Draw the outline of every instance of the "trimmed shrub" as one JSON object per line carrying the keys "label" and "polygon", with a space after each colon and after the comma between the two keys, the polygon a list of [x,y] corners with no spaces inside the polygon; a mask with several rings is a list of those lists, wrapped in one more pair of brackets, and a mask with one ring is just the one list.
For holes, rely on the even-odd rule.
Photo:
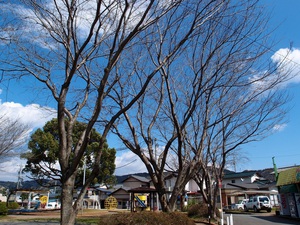
{"label": "trimmed shrub", "polygon": [[0,202],[0,215],[7,215],[8,211],[7,207],[6,206],[6,202]]}
{"label": "trimmed shrub", "polygon": [[20,207],[18,203],[16,202],[8,202],[8,209],[19,209]]}
{"label": "trimmed shrub", "polygon": [[187,212],[189,217],[207,217],[208,215],[208,208],[206,204],[193,204],[195,205],[190,205],[188,208]]}
{"label": "trimmed shrub", "polygon": [[126,213],[107,215],[100,218],[100,220],[99,225],[154,225],[179,225],[177,224],[184,225],[194,225],[195,223],[189,218],[188,218],[186,214],[179,212],[166,213],[162,212],[141,212],[137,213]]}

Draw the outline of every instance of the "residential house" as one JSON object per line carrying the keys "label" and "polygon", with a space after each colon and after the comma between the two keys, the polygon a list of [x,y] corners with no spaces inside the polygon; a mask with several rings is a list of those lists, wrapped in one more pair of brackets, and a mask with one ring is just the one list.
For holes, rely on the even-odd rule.
{"label": "residential house", "polygon": [[[253,195],[269,195],[273,205],[278,205],[278,200],[277,195],[278,191],[276,185],[274,170],[272,168],[258,171],[250,171],[236,172],[225,170],[221,189],[223,206],[231,205],[245,198],[248,198]],[[104,205],[104,200],[109,196],[114,196],[117,200],[119,209],[127,209],[136,210],[135,204],[139,201],[135,196],[139,196],[143,199],[140,203],[144,202],[146,207],[159,208],[158,198],[150,178],[142,176],[133,175],[129,175],[111,190],[96,188],[95,192],[88,193],[90,200],[89,206],[95,205],[95,197],[99,200],[102,209]],[[194,180],[190,180],[186,185],[184,190],[178,198],[177,207],[180,209],[183,205],[187,205],[188,201],[197,201],[202,202],[202,196],[200,192],[200,189]],[[165,180],[165,185],[167,188],[167,194],[171,195],[176,181],[177,173],[166,173]]]}
{"label": "residential house", "polygon": [[[200,189],[198,185],[194,180],[190,180],[185,186],[185,187],[183,191],[179,197],[178,195],[177,208],[180,209],[184,206],[187,206],[188,202],[202,202],[202,196],[200,192]],[[177,177],[177,173],[173,173],[167,173],[165,177],[165,187],[166,185],[168,195],[170,196],[172,192],[176,182]]]}
{"label": "residential house", "polygon": [[0,202],[6,202],[7,200],[7,196],[6,196],[1,193],[0,194]]}
{"label": "residential house", "polygon": [[129,207],[130,193],[128,191],[132,188],[124,187],[120,187],[111,193],[110,196],[112,196],[116,198],[118,202],[118,204],[117,208],[120,209],[129,209]]}
{"label": "residential house", "polygon": [[126,179],[122,181],[122,183],[119,188],[117,188],[109,195],[116,198],[118,202],[118,208],[121,209],[129,209],[130,207],[131,196],[130,191],[131,189],[145,187],[145,188],[149,188],[150,186],[150,179],[145,177],[135,175],[131,175],[126,178]]}
{"label": "residential house", "polygon": [[[276,182],[274,180],[269,180],[264,177],[262,177],[259,171],[249,171],[245,170],[247,171],[239,172],[225,171],[222,182],[222,201],[223,205],[227,206],[231,206],[231,205],[236,203],[240,200],[246,199],[254,195],[265,195],[269,196],[272,204],[274,205],[278,205],[278,196],[277,198],[278,191],[276,186]],[[274,170],[271,170],[270,173]]]}

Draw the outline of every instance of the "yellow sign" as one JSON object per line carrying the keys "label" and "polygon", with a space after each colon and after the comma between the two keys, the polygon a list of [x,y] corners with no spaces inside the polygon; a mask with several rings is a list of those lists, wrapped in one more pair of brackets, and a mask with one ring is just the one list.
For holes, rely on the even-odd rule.
{"label": "yellow sign", "polygon": [[48,197],[47,196],[43,196],[41,197],[40,198],[40,202],[46,204],[48,199]]}

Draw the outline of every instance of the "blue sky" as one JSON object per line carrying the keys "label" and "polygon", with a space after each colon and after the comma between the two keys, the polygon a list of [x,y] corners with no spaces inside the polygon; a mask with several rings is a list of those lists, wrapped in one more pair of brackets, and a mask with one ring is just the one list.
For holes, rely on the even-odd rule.
{"label": "blue sky", "polygon": [[249,161],[242,164],[237,165],[237,170],[252,169],[261,169],[269,167],[272,167],[272,157],[275,157],[275,161],[278,167],[283,167],[295,165],[300,165],[300,85],[299,81],[300,71],[300,52],[295,51],[300,49],[300,13],[299,15],[300,4],[300,0],[265,0],[261,2],[266,4],[272,12],[271,25],[279,27],[272,33],[273,38],[277,40],[277,44],[271,49],[275,52],[280,49],[287,48],[291,45],[294,50],[295,58],[292,60],[297,63],[296,69],[295,73],[299,73],[298,78],[298,82],[291,83],[287,87],[292,99],[289,105],[290,109],[287,118],[287,123],[283,130],[278,131],[270,136],[259,142],[252,143],[246,146],[243,146],[243,152],[249,159]]}
{"label": "blue sky", "polygon": [[[283,51],[292,44],[292,50],[291,57],[293,57],[292,61],[297,64],[295,72],[298,76],[287,87],[290,93],[293,98],[289,105],[291,109],[288,114],[287,123],[270,136],[262,141],[249,144],[242,147],[243,154],[249,158],[249,161],[237,161],[236,169],[239,171],[247,169],[260,169],[272,167],[272,157],[274,157],[278,168],[300,164],[300,101],[300,28],[299,30],[300,18],[299,10],[300,8],[300,0],[263,0],[262,3],[267,5],[267,10],[272,11],[271,26],[278,27],[271,36],[277,42],[269,54],[269,58],[279,50]],[[39,96],[32,96],[30,90],[32,85],[32,81],[23,84],[27,88],[19,89],[20,85],[12,82],[9,84],[0,84],[0,112],[5,112],[13,116],[19,115],[21,119],[32,124],[32,129],[43,126],[43,124],[55,115],[50,113],[48,109],[54,105],[37,105],[46,100],[38,101]],[[117,167],[116,174],[121,174],[141,172],[146,171],[140,160],[133,161],[137,158],[130,152],[119,151],[116,163]],[[17,170],[26,163],[16,158],[7,162],[0,164],[0,180],[4,180],[17,181]],[[123,146],[119,142],[112,138],[108,138],[108,142],[110,146],[118,149]]]}

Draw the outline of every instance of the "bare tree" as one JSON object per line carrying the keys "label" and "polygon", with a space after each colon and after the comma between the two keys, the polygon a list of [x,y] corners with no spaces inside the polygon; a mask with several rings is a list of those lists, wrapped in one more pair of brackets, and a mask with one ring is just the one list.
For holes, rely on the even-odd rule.
{"label": "bare tree", "polygon": [[221,79],[213,79],[210,88],[206,90],[205,97],[203,102],[202,109],[195,113],[193,121],[193,129],[189,130],[186,140],[193,153],[196,154],[200,151],[201,155],[199,167],[196,171],[194,179],[202,189],[202,194],[205,200],[211,207],[212,216],[214,216],[218,188],[221,184],[224,168],[232,159],[232,154],[239,155],[238,152],[247,143],[261,140],[268,135],[272,134],[272,130],[279,124],[284,122],[287,111],[285,105],[288,101],[287,94],[281,85],[286,81],[291,78],[288,70],[285,74],[277,73],[281,66],[271,64],[266,61],[260,61],[261,57],[265,52],[256,42],[253,38],[251,43],[247,38],[248,43],[252,50],[254,45],[258,46],[255,54],[252,59],[248,53],[243,57],[234,58],[234,55],[230,56],[230,64],[234,66],[226,67],[224,75],[221,71]]}
{"label": "bare tree", "polygon": [[[2,14],[9,13],[12,19],[9,25],[11,29],[6,29],[11,38],[9,43],[0,47],[7,52],[1,58],[1,70],[6,72],[8,77],[18,79],[31,77],[35,78],[33,91],[44,93],[43,97],[50,97],[57,103],[57,115],[59,127],[59,162],[61,171],[62,197],[61,224],[73,224],[87,188],[92,180],[96,177],[99,170],[101,151],[108,133],[118,118],[133,106],[137,101],[147,91],[152,79],[159,75],[159,70],[175,58],[180,55],[199,26],[208,17],[216,11],[219,3],[205,2],[204,14],[200,9],[198,1],[188,3],[184,1],[156,1],[152,0],[130,1],[78,1],[54,0],[45,2],[41,0],[25,0],[21,1],[13,1],[9,4],[6,2],[1,5]],[[91,130],[96,124],[101,131],[101,140],[99,144],[99,150],[95,156],[93,169],[74,204],[72,195],[78,168],[90,139]],[[76,121],[81,121],[87,123],[87,127],[75,144],[72,135]],[[119,102],[114,101],[125,94],[125,98]],[[153,58],[152,49],[156,53],[163,53]],[[210,9],[209,4],[216,5],[214,9]],[[162,40],[166,46],[160,46]],[[158,52],[155,48],[161,48]]]}
{"label": "bare tree", "polygon": [[[229,131],[234,120],[227,125],[226,121],[238,106],[243,108],[245,97],[254,90],[252,84],[259,83],[262,90],[266,84],[275,86],[281,81],[273,78],[271,68],[267,68],[263,57],[267,50],[256,43],[267,44],[262,26],[265,21],[257,9],[256,0],[232,1],[217,0],[167,1],[142,0],[138,1],[79,1],[54,0],[45,2],[41,0],[24,0],[1,5],[1,11],[15,16],[9,30],[10,43],[0,46],[7,54],[1,56],[1,70],[16,78],[34,77],[37,81],[35,87],[39,92],[48,93],[57,104],[57,115],[59,127],[59,163],[61,168],[62,198],[61,224],[74,224],[76,216],[87,188],[99,170],[101,150],[111,129],[123,140],[124,144],[140,157],[146,166],[159,195],[163,211],[174,211],[175,201],[187,182],[204,162],[202,154],[208,154],[209,135],[215,136],[215,132],[222,133],[211,129],[221,125]],[[91,129],[98,125],[102,138],[99,143],[99,150],[95,157],[93,170],[74,204],[72,194],[79,165],[90,139]],[[166,171],[177,171],[177,182],[169,197],[164,180]],[[72,135],[76,121],[86,122],[88,126],[75,144]],[[227,102],[239,100],[233,109],[224,108],[223,117],[217,117],[213,112]],[[246,101],[254,104],[268,91],[261,91],[256,97]],[[189,136],[191,131],[197,133],[192,144]],[[240,90],[239,95],[233,95],[234,99],[230,98],[233,90]],[[176,160],[176,167],[170,164],[170,158]],[[230,148],[222,148],[223,152]],[[156,144],[163,150],[159,151]]]}
{"label": "bare tree", "polygon": [[[208,128],[204,131],[198,130],[199,133],[206,133],[205,147],[202,150],[202,155],[200,167],[196,171],[194,179],[202,189],[201,192],[205,201],[211,208],[211,216],[215,218],[216,203],[219,187],[222,183],[223,171],[231,160],[233,154],[239,155],[239,150],[247,143],[260,140],[266,136],[272,134],[272,129],[278,124],[282,123],[287,112],[283,107],[287,100],[286,96],[278,90],[275,90],[273,84],[264,87],[267,93],[260,93],[254,96],[247,91],[248,90],[241,87],[237,93],[235,90],[225,104],[221,98],[216,109],[214,106],[211,115],[205,123],[209,124]],[[189,139],[189,145],[195,153],[198,151],[195,144]],[[249,93],[243,97],[242,93]],[[276,83],[281,81],[276,80]]]}
{"label": "bare tree", "polygon": [[30,129],[28,125],[22,123],[18,118],[12,119],[8,117],[8,116],[4,114],[5,115],[0,115],[0,162],[2,162],[8,159],[9,158],[19,155],[21,150],[23,149],[26,142],[28,138],[28,136]]}
{"label": "bare tree", "polygon": [[[270,62],[266,56],[269,49],[268,34],[264,32],[268,20],[264,16],[256,1],[247,0],[238,2],[224,1],[197,1],[190,5],[191,12],[195,12],[195,17],[189,17],[189,23],[181,22],[188,28],[196,25],[196,30],[181,53],[171,58],[160,69],[160,77],[152,78],[153,83],[142,98],[138,100],[134,107],[126,111],[116,124],[114,132],[123,140],[125,145],[138,155],[146,166],[159,195],[163,211],[174,211],[177,197],[182,191],[189,180],[195,178],[203,178],[200,187],[204,187],[205,182],[208,193],[203,192],[206,201],[215,206],[216,189],[211,188],[215,181],[217,186],[228,157],[232,151],[236,150],[240,146],[249,142],[259,140],[269,133],[270,129],[284,118],[285,113],[283,106],[286,100],[284,93],[276,87],[289,78],[288,74],[284,75],[276,73],[278,67]],[[151,61],[155,65],[161,62],[161,56],[165,56],[165,51],[173,48],[169,41],[177,39],[168,33],[161,32],[158,26],[157,33],[160,37],[160,41],[148,49]],[[176,172],[176,183],[170,194],[164,180],[167,171]],[[123,109],[123,103],[128,95],[124,87],[116,100]],[[142,66],[146,74],[148,63],[137,66],[133,69],[140,71]],[[131,86],[138,89],[140,83],[136,82]],[[182,25],[174,30],[180,33]]]}

